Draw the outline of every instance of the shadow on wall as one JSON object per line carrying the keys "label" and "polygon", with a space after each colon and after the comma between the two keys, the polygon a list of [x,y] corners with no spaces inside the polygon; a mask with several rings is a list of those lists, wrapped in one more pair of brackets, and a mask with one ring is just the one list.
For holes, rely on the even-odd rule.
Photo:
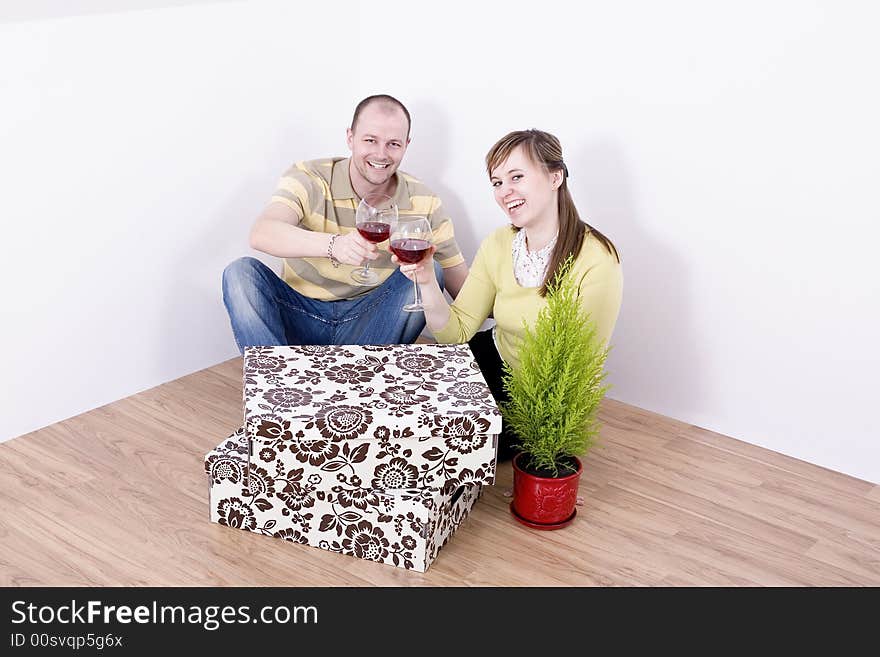
{"label": "shadow on wall", "polygon": [[[290,166],[301,160],[348,155],[344,140],[344,128],[338,131],[340,136],[338,146],[326,152],[317,144],[317,138],[303,135],[300,127],[303,116],[290,116],[286,127],[266,140],[264,160],[241,162],[242,173],[234,188],[227,190],[216,211],[205,223],[205,229],[195,243],[184,247],[179,263],[180,273],[189,272],[190,278],[181,276],[181,285],[189,286],[185,297],[191,300],[192,305],[185,305],[178,295],[168,309],[168,326],[173,325],[180,313],[192,313],[194,320],[210,318],[204,328],[204,334],[197,339],[212,342],[211,348],[230,357],[239,355],[222,296],[222,273],[226,266],[241,257],[253,257],[261,261],[281,277],[283,268],[283,259],[249,248],[249,234],[255,220],[269,202],[279,179]],[[192,260],[192,253],[199,253],[198,259]],[[192,270],[193,262],[198,263],[196,271]]]}
{"label": "shadow on wall", "polygon": [[598,140],[587,144],[574,157],[570,181],[582,218],[611,239],[619,249],[624,275],[623,303],[612,340],[613,345],[607,366],[612,387],[610,397],[661,413],[673,406],[677,412],[700,409],[708,384],[691,320],[694,311],[690,306],[690,280],[682,258],[677,255],[675,246],[646,231],[640,220],[633,181],[620,146],[612,141]]}
{"label": "shadow on wall", "polygon": [[126,0],[125,4],[117,0],[83,0],[62,2],[24,0],[20,2],[4,3],[5,7],[0,7],[0,23],[9,23],[34,20],[42,20],[80,16],[127,12],[156,9],[161,9],[191,5],[210,4],[221,2],[232,2],[237,0]]}
{"label": "shadow on wall", "polygon": [[474,218],[469,216],[462,198],[444,183],[446,171],[449,165],[450,121],[447,113],[440,105],[427,101],[418,101],[408,105],[413,121],[413,141],[408,150],[403,163],[402,169],[421,180],[441,198],[448,214],[452,219],[457,240],[467,263],[470,265],[482,236],[477,236],[474,230]]}
{"label": "shadow on wall", "polygon": [[[225,191],[216,211],[209,218],[199,217],[203,227],[196,239],[188,243],[176,245],[178,252],[175,262],[175,289],[168,294],[165,306],[164,330],[154,352],[159,363],[164,367],[180,367],[180,361],[193,352],[218,354],[215,363],[237,356],[238,352],[222,297],[222,272],[227,265],[238,258],[247,255],[257,257],[276,270],[279,259],[248,249],[248,235],[254,219],[262,209],[266,199],[255,196],[255,190],[266,189],[267,179],[253,171],[242,176],[240,183],[236,188]],[[183,363],[187,372],[206,367],[203,362]]]}

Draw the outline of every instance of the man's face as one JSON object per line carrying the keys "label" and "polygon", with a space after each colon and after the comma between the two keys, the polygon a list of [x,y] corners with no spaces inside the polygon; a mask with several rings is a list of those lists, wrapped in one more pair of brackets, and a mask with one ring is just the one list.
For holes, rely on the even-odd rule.
{"label": "man's face", "polygon": [[359,181],[354,180],[355,174],[370,185],[379,186],[387,183],[392,179],[402,160],[409,142],[407,135],[409,126],[405,115],[399,107],[376,102],[369,105],[361,111],[355,126],[347,131],[347,142],[352,154],[352,181],[357,188]]}

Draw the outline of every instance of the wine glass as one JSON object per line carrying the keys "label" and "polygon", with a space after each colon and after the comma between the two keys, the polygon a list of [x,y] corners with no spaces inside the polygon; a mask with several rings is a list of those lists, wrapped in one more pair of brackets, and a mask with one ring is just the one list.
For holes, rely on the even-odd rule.
{"label": "wine glass", "polygon": [[[388,239],[392,224],[398,219],[398,209],[392,198],[386,194],[376,193],[371,193],[364,196],[357,207],[355,219],[356,227],[361,236],[373,243],[377,244]],[[373,271],[369,269],[370,260],[366,259],[361,268],[356,269],[351,272],[351,279],[359,285],[365,286],[376,285],[379,281],[379,276]]]}
{"label": "wine glass", "polygon": [[[397,257],[401,263],[410,264],[420,262],[428,251],[432,240],[431,226],[426,217],[410,216],[408,217],[400,217],[392,227],[390,238],[390,249]],[[419,285],[414,277],[414,302],[403,306],[403,311],[416,312],[424,310]]]}

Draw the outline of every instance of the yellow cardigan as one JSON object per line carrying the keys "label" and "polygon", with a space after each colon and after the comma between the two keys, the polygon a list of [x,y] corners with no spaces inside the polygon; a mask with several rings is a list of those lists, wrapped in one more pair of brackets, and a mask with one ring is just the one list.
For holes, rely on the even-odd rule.
{"label": "yellow cardigan", "polygon": [[[519,285],[514,276],[512,245],[515,234],[511,227],[507,226],[492,232],[481,244],[462,289],[451,307],[450,321],[441,329],[431,331],[439,343],[463,343],[469,341],[492,311],[496,324],[496,343],[503,360],[515,367],[519,365],[518,348],[524,336],[523,319],[531,328],[535,324],[538,314],[546,305],[546,299],[538,295],[539,288],[527,288]],[[623,281],[621,265],[592,233],[587,233],[583,246],[573,268],[576,279],[580,281],[580,296],[583,306],[597,326],[597,334],[606,344],[610,339],[621,306]]]}

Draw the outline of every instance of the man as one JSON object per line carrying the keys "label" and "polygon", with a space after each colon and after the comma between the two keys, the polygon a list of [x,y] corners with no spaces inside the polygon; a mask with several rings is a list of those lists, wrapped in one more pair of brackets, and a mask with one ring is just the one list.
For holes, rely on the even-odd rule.
{"label": "man", "polygon": [[[351,157],[300,162],[286,171],[269,203],[254,223],[250,237],[250,247],[285,260],[282,279],[256,258],[240,258],[228,266],[223,273],[223,296],[239,350],[255,345],[308,344],[393,344],[414,342],[425,326],[424,313],[401,311],[413,294],[412,283],[392,264],[386,243],[380,248],[363,238],[355,228],[355,211],[361,198],[376,191],[393,197],[401,216],[424,215],[430,221],[437,252],[434,259],[439,280],[453,296],[457,295],[469,271],[454,237],[452,222],[442,208],[440,199],[419,181],[398,169],[410,142],[410,114],[401,102],[388,95],[376,95],[359,102],[346,136]],[[379,283],[371,288],[356,285],[349,274],[367,259],[372,260],[370,269],[380,275]]]}

